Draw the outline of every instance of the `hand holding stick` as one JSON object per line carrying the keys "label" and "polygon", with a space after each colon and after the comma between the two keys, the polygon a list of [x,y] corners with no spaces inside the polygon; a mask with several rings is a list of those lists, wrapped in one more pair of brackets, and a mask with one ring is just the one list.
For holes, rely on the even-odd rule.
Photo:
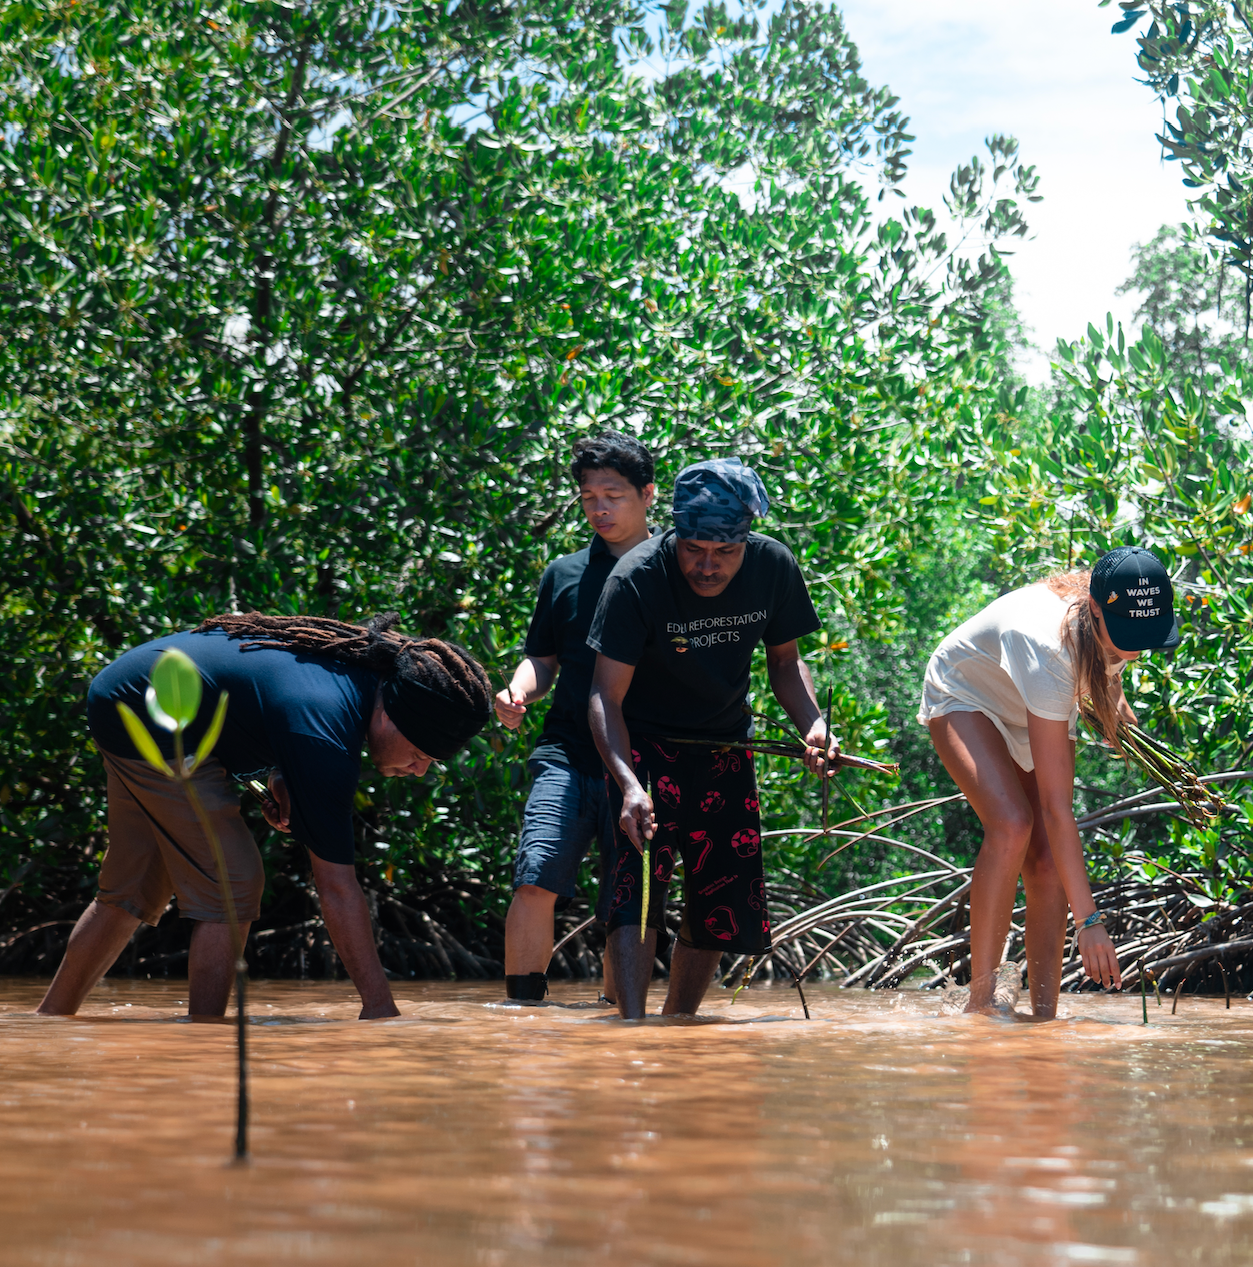
{"label": "hand holding stick", "polygon": [[514,693],[511,686],[507,686],[497,693],[494,699],[494,707],[497,718],[502,725],[511,730],[519,729],[527,711],[524,701],[525,697]]}
{"label": "hand holding stick", "polygon": [[[719,752],[732,751],[742,751],[765,755],[774,755],[804,762],[807,750],[805,745],[770,740],[745,742],[669,737],[663,737],[659,742],[674,744],[699,746]],[[895,775],[899,773],[899,764],[881,762],[840,751],[831,760],[831,764],[837,767],[859,769],[870,772]]]}

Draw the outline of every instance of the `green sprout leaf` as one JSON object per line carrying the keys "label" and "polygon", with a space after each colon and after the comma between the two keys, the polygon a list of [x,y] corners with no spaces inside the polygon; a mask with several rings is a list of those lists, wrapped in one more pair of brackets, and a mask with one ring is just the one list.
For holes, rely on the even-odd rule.
{"label": "green sprout leaf", "polygon": [[211,753],[219,738],[224,724],[229,694],[223,690],[220,695],[210,726],[199,743],[194,758],[191,762],[188,773],[193,773]]}
{"label": "green sprout leaf", "polygon": [[150,684],[146,691],[145,700],[148,713],[154,722],[163,729],[173,733],[180,728],[177,720],[163,711],[160,707],[155,689]]}
{"label": "green sprout leaf", "polygon": [[194,721],[199,709],[202,693],[201,676],[194,662],[183,652],[172,649],[161,654],[150,676],[151,685],[146,696],[148,710],[156,724],[171,732],[184,729]]}
{"label": "green sprout leaf", "polygon": [[163,758],[155,741],[138,716],[126,704],[118,702],[117,709],[131,740],[143,759],[159,772],[171,778],[175,777]]}

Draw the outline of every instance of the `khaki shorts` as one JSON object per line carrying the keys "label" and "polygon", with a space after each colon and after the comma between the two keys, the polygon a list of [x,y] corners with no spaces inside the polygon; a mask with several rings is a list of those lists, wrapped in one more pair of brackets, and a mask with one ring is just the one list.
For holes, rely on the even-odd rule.
{"label": "khaki shorts", "polygon": [[[154,771],[146,762],[102,752],[107,773],[109,843],[100,871],[97,902],[124,910],[148,924],[155,926],[172,898],[177,895],[180,916],[203,922],[227,922],[211,846],[180,785]],[[258,848],[242,818],[238,796],[220,762],[209,757],[194,775],[194,784],[208,818],[215,829],[224,854],[236,915],[242,923],[257,919],[264,882],[264,868]]]}

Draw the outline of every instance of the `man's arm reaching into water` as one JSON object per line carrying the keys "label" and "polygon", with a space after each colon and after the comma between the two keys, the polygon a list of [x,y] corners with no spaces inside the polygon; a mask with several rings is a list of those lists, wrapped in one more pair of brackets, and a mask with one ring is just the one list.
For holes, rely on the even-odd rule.
{"label": "man's arm reaching into water", "polygon": [[321,907],[321,913],[334,947],[363,1002],[359,1020],[388,1018],[401,1015],[396,1007],[378,953],[366,898],[356,877],[355,865],[327,863],[310,852],[310,860]]}
{"label": "man's arm reaching into water", "polygon": [[[336,951],[361,998],[360,1020],[387,1018],[400,1015],[395,1005],[378,953],[367,903],[356,876],[355,865],[327,862],[310,851],[309,856],[323,920]],[[285,833],[290,832],[291,799],[281,772],[273,770],[268,781],[273,802],[262,804],[264,816],[272,827]]]}

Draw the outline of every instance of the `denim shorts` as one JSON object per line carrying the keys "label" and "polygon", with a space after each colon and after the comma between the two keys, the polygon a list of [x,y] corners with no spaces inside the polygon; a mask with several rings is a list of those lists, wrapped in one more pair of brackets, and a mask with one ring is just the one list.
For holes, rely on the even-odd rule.
{"label": "denim shorts", "polygon": [[528,763],[534,781],[527,801],[515,867],[514,886],[533,885],[568,899],[574,896],[578,869],[593,842],[599,845],[602,879],[596,914],[603,919],[607,909],[605,875],[613,844],[613,829],[604,775],[586,775],[569,765],[541,758]]}

